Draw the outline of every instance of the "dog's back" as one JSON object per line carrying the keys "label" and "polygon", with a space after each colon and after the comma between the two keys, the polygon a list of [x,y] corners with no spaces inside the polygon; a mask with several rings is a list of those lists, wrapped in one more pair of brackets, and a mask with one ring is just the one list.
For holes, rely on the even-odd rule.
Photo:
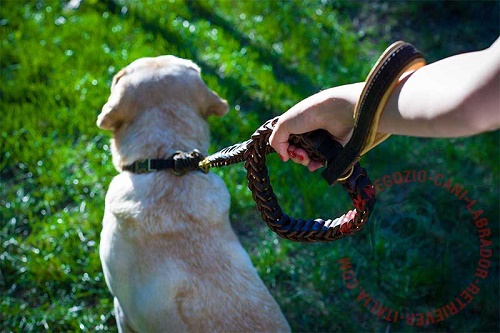
{"label": "dog's back", "polygon": [[[115,311],[120,331],[157,332],[185,332],[236,331],[269,332],[288,331],[289,327],[279,307],[266,288],[232,229],[228,219],[230,200],[229,194],[222,180],[213,173],[193,172],[179,177],[166,170],[143,174],[121,173],[114,178],[107,193],[100,252],[108,287],[115,297]],[[113,160],[118,170],[136,160],[147,158],[166,158],[175,149],[199,149],[206,153],[208,142],[208,127],[204,118],[209,114],[223,114],[227,109],[227,104],[203,85],[197,68],[193,63],[170,57],[163,65],[177,67],[167,72],[168,80],[151,79],[147,90],[141,90],[136,76],[149,78],[142,69],[161,68],[162,61],[155,59],[140,63],[139,69],[121,71],[113,83],[112,94],[98,121],[100,126],[113,131]],[[191,96],[186,92],[169,95],[174,75],[179,75],[186,86],[197,90],[198,96]],[[150,72],[150,76],[158,76],[158,72]]]}
{"label": "dog's back", "polygon": [[232,230],[228,219],[229,195],[221,179],[213,174],[205,175],[200,173],[187,175],[181,179],[164,172],[140,175],[121,174],[114,179],[108,192],[101,247],[101,256],[105,273],[110,289],[118,300],[130,326],[142,331],[286,331],[287,324],[278,306],[265,287],[240,243]]}

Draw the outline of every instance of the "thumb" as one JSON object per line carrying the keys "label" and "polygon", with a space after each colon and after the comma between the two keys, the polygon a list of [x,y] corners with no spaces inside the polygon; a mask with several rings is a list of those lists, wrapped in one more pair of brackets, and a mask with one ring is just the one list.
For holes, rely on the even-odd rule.
{"label": "thumb", "polygon": [[280,123],[280,121],[278,120],[269,138],[269,143],[275,150],[280,156],[283,162],[289,161],[290,157],[288,151],[290,145],[288,141],[290,133],[288,131],[285,125]]}
{"label": "thumb", "polygon": [[287,139],[290,137],[290,132],[287,127],[286,123],[282,122],[282,118],[279,118],[269,138],[269,143],[280,156],[281,159],[284,163],[290,159],[290,154],[288,154],[288,148],[290,144]]}

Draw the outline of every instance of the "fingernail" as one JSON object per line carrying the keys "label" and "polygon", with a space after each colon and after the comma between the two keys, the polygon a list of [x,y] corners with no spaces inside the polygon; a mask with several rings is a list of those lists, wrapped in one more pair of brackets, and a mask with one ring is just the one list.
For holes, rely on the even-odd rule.
{"label": "fingernail", "polygon": [[304,157],[301,155],[296,155],[296,156],[300,161],[304,161]]}
{"label": "fingernail", "polygon": [[297,157],[297,155],[292,151],[288,151],[289,155],[293,158]]}

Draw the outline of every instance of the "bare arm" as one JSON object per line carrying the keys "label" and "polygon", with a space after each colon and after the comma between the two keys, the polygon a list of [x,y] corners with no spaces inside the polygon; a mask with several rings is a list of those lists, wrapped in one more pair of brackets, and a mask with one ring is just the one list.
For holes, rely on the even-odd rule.
{"label": "bare arm", "polygon": [[381,119],[379,132],[414,136],[431,137],[452,137],[472,135],[500,128],[500,38],[489,48],[485,50],[453,56],[431,64],[420,69],[399,85],[391,97]]}
{"label": "bare arm", "polygon": [[[413,136],[434,137],[449,137],[466,136],[500,128],[500,38],[491,47],[485,50],[453,56],[426,66],[404,79],[398,86],[389,100],[380,120],[379,132]],[[269,141],[285,162],[290,158],[298,163],[309,166],[310,171],[316,169],[320,166],[311,161],[304,151],[288,144],[289,134],[299,134],[320,128],[328,130],[344,145],[351,136],[353,124],[352,116],[354,108],[363,87],[363,82],[324,90],[300,102],[281,116]]]}

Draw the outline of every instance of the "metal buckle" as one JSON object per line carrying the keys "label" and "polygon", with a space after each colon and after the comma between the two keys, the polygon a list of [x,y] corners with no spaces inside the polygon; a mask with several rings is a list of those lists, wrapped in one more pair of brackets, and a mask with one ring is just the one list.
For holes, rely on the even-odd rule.
{"label": "metal buckle", "polygon": [[133,172],[136,173],[140,174],[141,173],[146,173],[151,171],[151,162],[148,158],[147,160],[137,161],[133,164],[132,169]]}

